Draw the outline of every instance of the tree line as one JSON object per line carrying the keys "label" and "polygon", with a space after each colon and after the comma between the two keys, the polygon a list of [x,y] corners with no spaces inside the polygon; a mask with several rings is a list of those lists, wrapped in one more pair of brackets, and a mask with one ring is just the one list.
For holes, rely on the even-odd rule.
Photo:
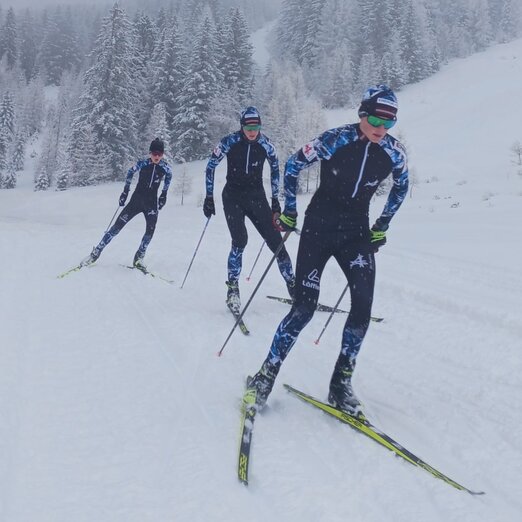
{"label": "tree line", "polygon": [[[253,104],[261,108],[264,132],[273,140],[282,159],[324,128],[323,107],[355,106],[366,86],[381,80],[396,89],[434,74],[447,60],[482,50],[494,42],[506,42],[520,35],[522,12],[516,0],[273,0],[265,3],[225,0],[153,0],[137,2],[131,16],[116,2],[110,9],[74,6],[20,12],[0,8],[0,187],[14,188],[29,143],[39,143],[34,188],[41,191],[53,187],[60,190],[122,179],[130,163],[143,154],[153,136],[165,140],[167,157],[176,164],[206,158],[220,137],[238,128],[238,116],[243,106]],[[277,15],[277,21],[268,39],[272,57],[263,71],[253,62],[252,31]],[[310,189],[310,175],[302,181]]]}

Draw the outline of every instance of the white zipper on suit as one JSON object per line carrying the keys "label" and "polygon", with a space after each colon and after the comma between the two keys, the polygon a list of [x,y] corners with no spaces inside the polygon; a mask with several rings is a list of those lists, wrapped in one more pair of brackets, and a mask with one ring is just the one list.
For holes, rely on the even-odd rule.
{"label": "white zipper on suit", "polygon": [[156,164],[154,164],[153,169],[151,176],[150,185],[149,183],[149,188],[151,188],[154,178]]}
{"label": "white zipper on suit", "polygon": [[366,161],[368,156],[368,150],[372,142],[368,142],[365,148],[364,156],[357,181],[355,185],[354,191],[352,194],[352,199],[356,196],[360,182],[362,178]]}
{"label": "white zipper on suit", "polygon": [[246,162],[246,169],[245,171],[247,175],[249,172],[249,162],[250,148],[250,144],[248,144],[248,148]]}

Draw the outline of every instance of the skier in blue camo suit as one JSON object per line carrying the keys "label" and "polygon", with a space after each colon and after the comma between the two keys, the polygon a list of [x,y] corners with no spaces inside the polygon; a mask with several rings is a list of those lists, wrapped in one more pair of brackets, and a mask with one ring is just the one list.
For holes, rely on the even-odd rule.
{"label": "skier in blue camo suit", "polygon": [[[293,230],[296,225],[296,185],[300,171],[315,162],[321,161],[320,185],[307,208],[299,245],[296,267],[296,287],[293,307],[277,328],[269,353],[259,372],[248,381],[244,401],[260,409],[265,404],[281,366],[301,331],[313,316],[318,300],[322,272],[329,258],[334,257],[347,278],[351,294],[351,309],[343,330],[341,350],[331,378],[328,399],[331,404],[351,414],[363,417],[360,403],[353,391],[351,380],[357,356],[369,325],[375,281],[375,254],[386,242],[386,232],[392,218],[404,200],[408,187],[407,156],[401,144],[386,132],[395,124],[398,106],[395,94],[385,84],[368,88],[364,95],[359,110],[360,122],[328,130],[291,156],[285,166],[285,209],[277,221],[280,230]],[[378,186],[391,172],[393,179],[393,185],[383,211],[372,227],[369,227],[369,209],[370,201]]]}
{"label": "skier in blue camo suit", "polygon": [[[278,158],[274,147],[268,138],[260,132],[261,126],[261,117],[256,107],[247,107],[240,116],[241,129],[224,137],[211,154],[206,169],[206,195],[203,207],[204,216],[209,218],[216,213],[213,195],[215,169],[225,156],[227,157],[227,171],[226,182],[222,194],[223,208],[232,240],[231,250],[228,257],[227,304],[234,311],[240,312],[239,276],[242,268],[242,256],[248,240],[245,218],[249,218],[273,253],[280,245],[282,240],[280,232],[273,225],[273,218],[281,213],[281,208],[278,200],[280,175]],[[291,297],[295,283],[295,278],[291,261],[286,250],[283,246],[277,257],[278,266]],[[271,169],[271,208],[267,201],[262,179],[263,165],[267,158]]]}
{"label": "skier in blue camo suit", "polygon": [[[156,227],[158,212],[166,203],[168,190],[172,177],[172,171],[166,160],[163,159],[164,151],[164,142],[156,137],[151,143],[149,149],[149,158],[140,160],[128,170],[123,191],[119,198],[119,205],[124,206],[127,199],[134,174],[138,171],[138,181],[130,200],[118,217],[115,223],[104,235],[98,245],[94,247],[90,255],[83,264],[92,264],[98,259],[102,251],[127,223],[139,213],[143,213],[146,223],[146,230],[139,247],[134,257],[133,263],[135,267],[144,269],[143,259]],[[162,180],[164,185],[162,191],[158,199],[157,193]]]}

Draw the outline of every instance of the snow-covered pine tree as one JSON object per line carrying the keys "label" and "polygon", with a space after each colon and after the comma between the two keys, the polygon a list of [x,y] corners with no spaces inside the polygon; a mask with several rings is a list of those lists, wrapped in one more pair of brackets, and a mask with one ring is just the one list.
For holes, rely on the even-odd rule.
{"label": "snow-covered pine tree", "polygon": [[180,196],[180,202],[182,206],[184,203],[184,197],[192,192],[192,179],[188,172],[185,164],[181,165],[183,166],[178,167],[178,174],[174,178],[174,192]]}
{"label": "snow-covered pine tree", "polygon": [[7,69],[14,69],[18,55],[18,50],[17,46],[18,38],[18,33],[16,16],[13,7],[10,7],[7,12],[4,24],[3,25],[0,30],[0,59],[6,56]]}
{"label": "snow-covered pine tree", "polygon": [[14,137],[12,157],[12,163],[13,167],[16,172],[23,170],[24,168],[25,155],[26,137],[25,133],[21,131],[17,131]]}
{"label": "snow-covered pine tree", "polygon": [[208,130],[207,119],[212,107],[213,92],[215,81],[214,71],[215,67],[215,57],[213,51],[213,42],[210,36],[213,32],[210,20],[206,18],[198,34],[195,47],[184,87],[179,96],[178,101],[181,111],[175,118],[174,125],[179,135],[173,137],[172,146],[175,152],[175,156],[182,161],[190,161],[203,158],[207,156],[212,146]]}
{"label": "snow-covered pine tree", "polygon": [[9,154],[11,142],[12,143],[15,124],[15,118],[13,98],[10,92],[8,91],[4,93],[4,94],[0,103],[0,171],[6,171],[9,161]]}
{"label": "snow-covered pine tree", "polygon": [[2,184],[3,188],[8,189],[12,189],[16,187],[17,180],[17,176],[15,167],[13,162],[9,161],[7,166],[6,173],[3,180]]}
{"label": "snow-covered pine tree", "polygon": [[250,35],[246,21],[240,9],[237,8],[230,11],[230,30],[228,33],[230,39],[225,53],[228,61],[237,66],[237,72],[235,76],[235,85],[228,85],[237,93],[238,101],[241,105],[245,105],[251,102],[252,95],[253,73],[253,48],[249,38]]}
{"label": "snow-covered pine tree", "polygon": [[38,50],[36,40],[36,29],[33,17],[30,11],[26,10],[25,14],[20,23],[21,28],[20,33],[20,39],[19,62],[27,83],[37,75],[37,60]]}
{"label": "snow-covered pine tree", "polygon": [[[84,78],[85,90],[81,98],[72,127],[71,148],[79,147],[82,136],[86,129],[94,135],[96,154],[102,154],[102,148],[107,155],[104,159],[109,168],[107,171],[108,177],[104,179],[97,177],[97,182],[121,179],[128,164],[136,154],[137,145],[136,128],[136,108],[138,104],[136,84],[134,80],[135,62],[135,51],[132,27],[123,9],[116,3],[103,21],[101,30],[92,53],[93,65],[86,72]],[[78,166],[73,164],[74,172],[79,173]]]}
{"label": "snow-covered pine tree", "polygon": [[149,121],[146,127],[144,146],[144,150],[148,150],[148,146],[153,139],[157,137],[164,141],[165,147],[165,156],[168,161],[172,158],[171,152],[169,126],[168,128],[166,108],[164,103],[161,102],[154,105],[150,115]]}
{"label": "snow-covered pine tree", "polygon": [[186,57],[183,50],[183,46],[180,33],[177,24],[174,20],[172,23],[168,24],[162,32],[155,50],[155,63],[154,82],[152,96],[156,103],[163,103],[165,107],[166,113],[167,124],[170,130],[169,141],[173,142],[180,133],[176,127],[174,122],[181,110],[179,97],[186,79]]}
{"label": "snow-covered pine tree", "polygon": [[38,172],[35,178],[34,190],[37,191],[43,191],[47,190],[50,186],[50,180],[48,175],[46,171],[45,170],[45,166],[42,166],[40,170]]}

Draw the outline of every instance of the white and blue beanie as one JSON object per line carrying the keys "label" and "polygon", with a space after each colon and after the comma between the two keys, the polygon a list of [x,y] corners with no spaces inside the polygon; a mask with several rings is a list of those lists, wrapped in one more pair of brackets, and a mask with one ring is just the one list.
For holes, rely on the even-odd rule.
{"label": "white and blue beanie", "polygon": [[367,89],[362,98],[358,113],[360,117],[371,115],[386,119],[393,120],[397,119],[398,104],[397,99],[394,93],[387,85],[379,84],[380,85],[373,86]]}
{"label": "white and blue beanie", "polygon": [[240,118],[240,122],[241,126],[250,125],[261,125],[261,118],[259,112],[256,107],[248,106],[242,113]]}

